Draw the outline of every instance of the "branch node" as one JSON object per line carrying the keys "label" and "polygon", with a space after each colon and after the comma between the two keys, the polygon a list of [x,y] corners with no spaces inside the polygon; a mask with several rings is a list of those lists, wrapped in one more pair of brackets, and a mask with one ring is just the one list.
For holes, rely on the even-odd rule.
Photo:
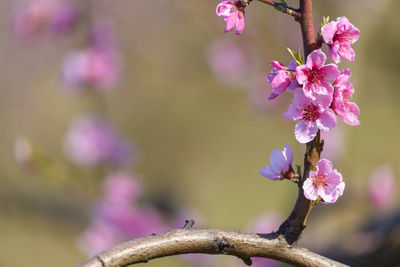
{"label": "branch node", "polygon": [[106,267],[105,263],[104,262],[100,257],[101,256],[97,256],[96,254],[95,258],[100,262],[102,267]]}
{"label": "branch node", "polygon": [[244,257],[239,257],[247,266],[251,266],[252,264],[252,260],[249,256],[248,258]]}
{"label": "branch node", "polygon": [[193,219],[189,219],[191,220],[185,220],[185,224],[182,229],[186,230],[190,230],[193,226],[195,222]]}

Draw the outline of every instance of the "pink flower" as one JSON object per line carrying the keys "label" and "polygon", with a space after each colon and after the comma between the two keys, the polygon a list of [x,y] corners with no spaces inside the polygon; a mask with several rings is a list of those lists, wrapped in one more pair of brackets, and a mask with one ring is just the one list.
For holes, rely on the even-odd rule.
{"label": "pink flower", "polygon": [[318,129],[324,131],[328,131],[336,126],[337,120],[335,113],[329,108],[331,96],[327,95],[321,96],[314,102],[309,98],[306,97],[302,89],[298,88],[294,93],[293,103],[289,107],[287,111],[282,115],[287,119],[296,121],[299,120],[295,127],[295,138],[301,143],[307,143],[314,139],[318,131]]}
{"label": "pink flower", "polygon": [[142,193],[143,189],[142,183],[135,177],[129,174],[122,172],[111,173],[103,183],[103,197],[107,202],[111,202],[117,205],[131,204],[131,203],[139,198]]}
{"label": "pink flower", "polygon": [[370,178],[368,185],[368,196],[370,200],[374,207],[378,210],[384,211],[389,209],[394,202],[394,198],[396,194],[396,184],[394,175],[392,170],[390,166],[385,165],[379,167],[374,170]]}
{"label": "pink flower", "polygon": [[90,166],[107,163],[117,165],[125,164],[131,159],[132,151],[132,145],[125,139],[119,136],[119,134],[105,121],[99,118],[93,117],[82,117],[74,121],[65,139],[64,148],[67,157],[74,162],[83,165]]}
{"label": "pink flower", "polygon": [[268,100],[271,100],[277,97],[281,94],[285,92],[286,90],[290,91],[294,91],[299,86],[296,80],[296,76],[295,72],[297,65],[296,61],[292,60],[286,68],[281,62],[275,61],[268,63],[274,67],[271,71],[267,76],[267,79],[271,86],[273,90],[271,94],[269,95]]}
{"label": "pink flower", "polygon": [[70,29],[76,20],[77,16],[77,9],[75,5],[69,1],[68,3],[60,0],[26,0],[20,5],[19,5],[14,14],[12,20],[12,29],[13,33],[17,38],[26,39],[30,39],[48,31],[50,29],[56,33],[62,33]]}
{"label": "pink flower", "polygon": [[245,52],[245,49],[233,41],[219,38],[212,41],[208,47],[206,53],[206,57],[209,65],[214,74],[220,82],[226,85],[233,86],[239,86],[243,84],[248,77],[250,66],[248,56]]}
{"label": "pink flower", "polygon": [[273,150],[270,156],[270,165],[267,165],[262,169],[258,172],[263,176],[272,180],[280,180],[286,178],[291,178],[289,177],[295,173],[292,168],[293,154],[291,150],[289,145],[286,144],[284,150],[277,149]]}
{"label": "pink flower", "polygon": [[316,171],[310,171],[310,177],[306,179],[303,185],[304,194],[307,199],[314,201],[319,198],[325,203],[332,203],[336,202],[339,197],[342,196],[345,186],[345,184],[342,180],[342,176],[336,169],[332,169],[333,167],[332,163],[328,160],[322,159],[316,164]]}
{"label": "pink flower", "polygon": [[323,95],[329,95],[332,99],[332,96],[334,89],[332,85],[327,81],[336,79],[340,74],[338,67],[334,64],[329,64],[325,65],[326,57],[324,53],[319,49],[314,51],[308,55],[306,64],[296,67],[296,76],[297,82],[303,86],[303,90],[305,95],[313,100],[315,100],[318,96]]}
{"label": "pink flower", "polygon": [[95,49],[89,49],[73,52],[68,55],[64,61],[62,69],[62,77],[65,84],[76,91],[80,91],[87,87],[97,89],[101,91],[105,91],[114,88],[119,78],[120,70],[119,61],[118,57],[114,51]]}
{"label": "pink flower", "polygon": [[349,69],[345,68],[339,77],[335,81],[333,84],[335,90],[333,98],[332,108],[344,122],[350,125],[355,126],[360,124],[359,119],[358,121],[359,110],[358,106],[352,102],[347,101],[351,99],[353,92],[354,94],[354,89],[352,85],[349,81],[351,74]]}
{"label": "pink flower", "polygon": [[225,32],[229,32],[231,31],[236,27],[235,33],[237,34],[241,34],[243,32],[245,24],[245,16],[244,12],[245,6],[242,2],[241,0],[221,0],[221,1],[220,5],[219,3],[216,9],[216,13],[218,16],[222,16],[226,24]]}
{"label": "pink flower", "polygon": [[341,57],[349,61],[355,61],[355,53],[351,45],[359,39],[360,31],[350,23],[346,17],[340,17],[335,21],[330,22],[321,27],[321,31],[324,41],[328,44],[329,48],[329,53],[331,57],[335,63],[339,63]]}

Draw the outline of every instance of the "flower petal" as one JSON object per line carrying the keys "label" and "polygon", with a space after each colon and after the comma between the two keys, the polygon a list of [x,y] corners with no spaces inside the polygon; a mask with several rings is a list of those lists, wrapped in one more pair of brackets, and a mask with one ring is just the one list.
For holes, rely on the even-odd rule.
{"label": "flower petal", "polygon": [[307,178],[304,183],[303,186],[304,196],[308,199],[313,201],[317,199],[319,195],[318,194],[318,190],[314,187],[312,179],[308,178]]}
{"label": "flower petal", "polygon": [[287,144],[285,144],[285,148],[284,153],[286,157],[288,163],[291,164],[292,164],[293,160],[293,153],[289,145]]}
{"label": "flower petal", "polygon": [[321,159],[317,164],[316,166],[318,170],[318,174],[328,175],[329,174],[332,172],[333,165],[332,164],[329,160],[325,159]]}
{"label": "flower petal", "polygon": [[321,29],[321,33],[325,42],[328,44],[332,44],[333,42],[333,38],[336,32],[337,28],[337,26],[335,20],[324,25]]}
{"label": "flower petal", "polygon": [[328,131],[336,126],[337,122],[337,119],[335,113],[330,109],[329,109],[324,112],[320,114],[318,119],[316,120],[316,124],[320,130],[324,131]]}
{"label": "flower petal", "polygon": [[308,55],[307,60],[306,66],[310,69],[319,69],[324,65],[326,60],[326,55],[320,50],[322,49],[319,49],[315,50]]}
{"label": "flower petal", "polygon": [[313,140],[315,137],[318,131],[318,128],[316,124],[311,122],[307,122],[303,120],[299,120],[301,121],[298,121],[295,127],[295,136],[297,140],[301,143],[307,143]]}
{"label": "flower petal", "polygon": [[320,69],[320,72],[323,76],[325,80],[333,80],[337,78],[340,74],[340,72],[336,64],[328,64],[324,66]]}

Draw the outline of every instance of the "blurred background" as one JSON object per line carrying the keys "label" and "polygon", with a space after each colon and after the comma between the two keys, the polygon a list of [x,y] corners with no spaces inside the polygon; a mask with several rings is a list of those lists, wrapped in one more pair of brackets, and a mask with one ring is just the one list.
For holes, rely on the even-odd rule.
{"label": "blurred background", "polygon": [[[272,101],[266,101],[271,89],[264,76],[272,69],[267,63],[277,59],[286,65],[291,59],[286,47],[297,51],[302,44],[299,26],[292,18],[256,1],[246,9],[246,26],[243,34],[223,33],[224,21],[215,15],[216,0],[79,1],[57,0],[39,0],[23,1],[1,0],[0,5],[0,69],[0,240],[0,266],[73,266],[93,254],[124,240],[183,226],[185,219],[196,219],[195,228],[218,228],[230,230],[269,232],[276,229],[291,211],[297,194],[296,186],[287,181],[273,182],[257,173],[268,163],[271,150],[290,145],[295,155],[294,164],[302,164],[305,147],[297,142],[293,133],[294,123],[281,117],[292,99],[289,92]],[[354,266],[395,266],[400,264],[400,213],[398,196],[400,169],[398,157],[400,142],[399,74],[400,46],[398,11],[400,2],[395,0],[351,0],[314,1],[314,16],[316,28],[325,16],[335,17],[346,16],[361,32],[360,40],[355,44],[356,62],[343,62],[338,66],[351,68],[355,93],[352,100],[360,107],[360,126],[352,127],[340,122],[334,130],[324,135],[326,149],[323,153],[343,175],[346,186],[345,194],[333,205],[318,205],[312,212],[300,244],[306,248]],[[238,259],[221,256],[187,256],[161,259],[149,262],[145,266],[244,266]],[[257,266],[274,266],[273,261],[260,261]],[[296,8],[298,1],[287,1]]]}

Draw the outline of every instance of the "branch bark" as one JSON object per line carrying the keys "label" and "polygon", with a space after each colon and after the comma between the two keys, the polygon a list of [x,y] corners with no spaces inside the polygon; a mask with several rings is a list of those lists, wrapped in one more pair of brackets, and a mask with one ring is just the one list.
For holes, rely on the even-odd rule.
{"label": "branch bark", "polygon": [[120,267],[138,263],[144,263],[150,260],[167,256],[177,255],[190,253],[219,254],[232,255],[241,258],[246,264],[251,265],[251,257],[261,257],[274,259],[297,266],[313,266],[317,267],[332,266],[346,266],[300,247],[289,245],[275,233],[269,234],[257,234],[218,230],[195,230],[177,229],[159,235],[155,235],[126,242],[116,246],[95,256],[76,266],[77,267]]}
{"label": "branch bark", "polygon": [[[320,158],[320,154],[323,148],[323,142],[320,141],[320,132],[319,130],[316,136],[311,142],[306,144],[306,152],[304,158],[304,170],[302,178],[298,185],[298,196],[294,207],[288,218],[283,222],[278,231],[285,239],[290,244],[295,244],[300,238],[302,233],[306,226],[307,219],[313,207],[313,202],[305,198],[303,188],[302,188],[304,180],[308,178],[310,170],[315,170],[316,165]],[[312,11],[312,0],[300,0],[300,8],[301,18],[299,21],[301,29],[303,42],[304,54],[305,60],[309,54],[318,47],[315,36]]]}

